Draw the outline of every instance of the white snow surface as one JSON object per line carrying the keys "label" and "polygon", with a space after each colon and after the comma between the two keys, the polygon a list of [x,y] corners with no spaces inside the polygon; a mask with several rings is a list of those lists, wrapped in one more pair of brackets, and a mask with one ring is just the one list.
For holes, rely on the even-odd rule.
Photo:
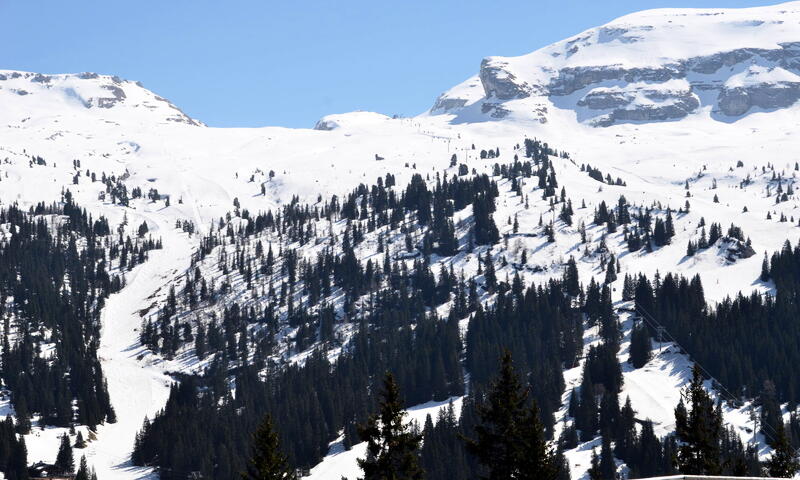
{"label": "white snow surface", "polygon": [[98,439],[90,444],[86,451],[87,461],[95,467],[99,478],[116,478],[121,472],[130,478],[158,478],[149,469],[133,466],[130,462],[130,453],[135,437],[145,417],[152,418],[165,404],[169,394],[169,387],[173,380],[163,372],[164,366],[139,344],[138,330],[141,324],[141,318],[138,313],[153,292],[154,284],[164,284],[170,280],[169,273],[187,268],[192,247],[185,234],[180,233],[162,219],[144,216],[155,225],[156,235],[163,235],[165,248],[151,252],[149,260],[136,268],[132,274],[127,277],[128,283],[124,290],[110,297],[103,311],[101,344],[99,354],[108,383],[109,394],[118,419],[116,423],[103,425],[98,430]]}
{"label": "white snow surface", "polygon": [[[357,461],[366,457],[367,447],[366,441],[355,445],[349,450],[345,450],[343,444],[343,435],[335,441],[330,444],[329,453],[321,463],[311,469],[310,474],[307,478],[311,480],[321,480],[346,478],[350,480],[356,480],[363,473],[360,469]],[[435,425],[438,413],[452,402],[456,416],[460,415],[463,397],[454,397],[438,403],[433,401],[409,408],[406,413],[405,421],[409,424],[415,423],[421,429],[425,422],[426,417],[430,415]]]}
{"label": "white snow surface", "polygon": [[[130,449],[143,420],[164,406],[171,378],[164,372],[192,370],[192,364],[181,359],[167,362],[147,353],[138,344],[139,313],[164,294],[162,286],[183,274],[198,240],[174,229],[175,220],[191,220],[201,229],[230,211],[235,198],[253,212],[289,203],[294,195],[313,204],[319,195],[346,194],[362,182],[369,184],[391,172],[402,186],[415,174],[456,173],[448,164],[451,154],[480,173],[490,172],[492,163],[509,163],[522,139],[536,137],[570,153],[573,161],[557,161],[554,167],[576,210],[574,227],[556,223],[558,242],[550,244],[540,237],[511,238],[508,251],[528,250],[530,264],[545,267],[541,273],[525,272],[526,280],[538,282],[559,274],[568,256],[577,257],[582,282],[603,277],[594,255],[584,256],[576,225],[585,220],[590,242],[598,243],[602,229],[590,225],[592,212],[602,200],[613,206],[621,194],[632,204],[670,206],[674,211],[690,201],[690,213],[677,216],[674,243],[651,254],[628,253],[620,232],[605,238],[610,249],[617,254],[625,274],[675,271],[687,276],[701,275],[707,298],[713,303],[739,291],[770,291],[774,286],[757,281],[762,255],[799,240],[800,202],[794,197],[777,205],[765,190],[775,188],[770,165],[789,183],[795,182],[800,151],[795,135],[800,125],[800,105],[769,112],[758,111],[734,121],[719,121],[709,107],[678,121],[621,124],[598,130],[582,123],[575,111],[546,103],[546,123],[530,113],[538,98],[508,101],[512,114],[503,120],[487,121],[478,104],[485,96],[478,76],[470,78],[438,99],[461,99],[460,112],[395,119],[368,111],[329,116],[319,121],[324,130],[278,128],[209,128],[181,113],[175,106],[136,84],[102,75],[51,75],[0,70],[0,202],[26,205],[57,200],[63,188],[70,188],[79,204],[117,224],[126,214],[132,226],[145,220],[165,246],[127,277],[128,286],[108,299],[104,312],[100,356],[119,423],[101,426],[84,454],[103,480],[147,478],[153,473],[130,465]],[[519,58],[490,58],[529,83],[549,80],[553,69],[592,65],[654,66],[696,55],[712,54],[736,47],[773,48],[780,43],[800,41],[800,1],[775,6],[746,9],[660,9],[633,14]],[[653,419],[658,435],[670,431],[679,388],[686,382],[690,362],[668,345],[644,369],[625,372],[624,395],[630,395],[637,417]],[[730,264],[712,248],[686,258],[686,241],[698,238],[700,218],[728,227],[734,221],[750,237],[756,256]],[[103,186],[81,177],[78,185],[72,185],[73,159],[81,160],[81,170],[128,176],[126,183],[170,195],[170,207],[136,200],[127,209],[98,198]],[[555,218],[547,203],[532,194],[530,210],[504,186],[495,217],[502,234],[511,230],[504,220],[518,214],[521,232],[536,231],[540,217]],[[355,461],[364,445],[345,452],[334,442],[329,456],[311,472],[313,479],[355,477]],[[26,437],[30,461],[53,460],[62,429],[36,429]],[[774,67],[753,67],[732,76],[729,82],[797,81],[794,73]],[[600,184],[579,170],[583,162],[627,183],[625,187]],[[574,474],[586,469],[592,445],[584,445],[568,455]],[[725,417],[745,433],[747,414],[730,410]],[[469,276],[477,273],[474,255],[456,260]],[[499,159],[480,161],[479,150],[500,147]],[[566,370],[567,388],[580,382],[580,369]],[[411,410],[412,417],[435,411],[443,405],[424,405]],[[47,166],[28,165],[32,154],[46,158]],[[121,89],[126,96],[113,102],[98,99],[116,98],[113,87]],[[629,84],[599,86],[627,92]],[[792,221],[778,222],[781,213]],[[684,88],[680,80],[669,87]]]}
{"label": "white snow surface", "polygon": [[800,83],[800,75],[791,72],[779,67],[768,68],[763,66],[753,65],[746,70],[732,76],[726,81],[725,86],[729,88],[746,87],[754,85],[763,84]]}

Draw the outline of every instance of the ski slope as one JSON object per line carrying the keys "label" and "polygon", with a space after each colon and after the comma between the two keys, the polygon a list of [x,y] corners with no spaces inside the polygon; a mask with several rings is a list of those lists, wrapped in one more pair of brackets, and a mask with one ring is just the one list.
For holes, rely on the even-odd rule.
{"label": "ski slope", "polygon": [[[763,254],[800,239],[800,199],[774,204],[774,170],[789,184],[797,181],[800,148],[795,137],[800,125],[800,104],[768,108],[755,105],[738,117],[721,113],[717,93],[727,89],[791,88],[800,83],[800,63],[791,63],[800,41],[800,1],[752,9],[661,9],[629,15],[519,58],[489,57],[478,74],[443,94],[431,110],[413,118],[392,118],[368,111],[331,115],[320,120],[315,129],[257,128],[209,128],[135,82],[95,74],[45,75],[0,70],[0,204],[53,202],[66,187],[93,215],[106,215],[114,225],[127,218],[131,228],[145,220],[165,246],[127,276],[127,287],[107,300],[103,315],[100,355],[118,423],[101,426],[84,453],[102,480],[154,478],[153,472],[130,465],[130,449],[143,420],[164,406],[172,379],[167,373],[196,371],[198,363],[188,356],[165,362],[138,345],[141,313],[166,294],[165,285],[180,280],[198,240],[174,228],[176,221],[191,220],[201,230],[232,210],[234,200],[253,212],[284,206],[295,198],[313,203],[319,196],[346,195],[360,183],[370,184],[390,172],[402,186],[416,173],[431,177],[458,172],[448,164],[452,155],[478,173],[490,173],[494,163],[510,163],[524,138],[540,138],[568,151],[572,160],[555,164],[559,182],[576,204],[575,227],[559,226],[554,245],[539,236],[510,239],[509,258],[525,248],[530,264],[543,268],[525,273],[526,281],[541,282],[559,274],[567,257],[576,256],[582,282],[605,276],[593,252],[584,255],[576,225],[583,220],[591,243],[599,242],[603,229],[591,225],[592,213],[602,200],[612,207],[621,194],[633,205],[678,209],[691,202],[690,212],[676,216],[676,236],[671,245],[649,254],[627,252],[621,231],[604,238],[626,274],[676,271],[686,276],[701,275],[708,301],[715,302],[739,291],[771,291],[775,286],[757,280]],[[653,419],[658,435],[672,430],[672,411],[692,363],[669,345],[643,369],[626,371],[623,397],[629,394],[639,417]],[[686,242],[697,239],[700,220],[742,227],[757,255],[729,263],[713,248],[686,258]],[[625,108],[633,111],[668,106],[685,97],[696,97],[698,107],[675,119],[616,121],[600,128],[593,122],[614,109],[590,109],[592,99],[631,101]],[[518,217],[521,232],[530,232],[557,215],[546,202],[532,195],[529,209],[503,185],[495,218],[501,233],[511,233],[506,219]],[[126,177],[126,186],[157,190],[170,198],[170,207],[138,200],[123,208],[100,198],[103,186],[82,176],[72,183],[77,170]],[[710,73],[694,72],[662,82],[627,80],[629,72],[666,69],[700,56],[723,58],[721,67]],[[362,444],[346,452],[335,441],[327,458],[310,472],[313,479],[355,477]],[[26,437],[30,461],[53,461],[62,429],[36,429]],[[587,468],[593,445],[583,445],[567,455],[576,478]],[[599,184],[579,169],[585,163],[627,183],[625,187]],[[602,77],[567,94],[560,82],[582,74]],[[725,414],[748,440],[748,416],[743,407]],[[424,405],[412,408],[410,417],[420,422],[444,405]],[[468,275],[477,275],[477,259],[466,255],[454,261]],[[580,368],[565,371],[567,390],[580,383]],[[765,51],[738,61],[728,53],[745,49]],[[480,160],[480,149],[500,148],[499,159]],[[48,165],[30,165],[32,154],[44,157]],[[603,77],[617,71],[628,72],[619,78]],[[774,56],[777,50],[788,52],[785,60]],[[587,346],[596,340],[587,329]],[[498,279],[514,271],[499,269]],[[13,412],[6,399],[1,411]],[[671,98],[653,102],[654,94]],[[625,343],[619,360],[627,360]],[[792,221],[778,222],[782,214]]]}
{"label": "ski slope", "polygon": [[154,233],[163,237],[164,249],[153,251],[148,261],[138,267],[127,277],[128,283],[124,289],[109,298],[102,314],[102,334],[99,355],[108,383],[109,394],[117,416],[118,422],[99,427],[96,441],[92,442],[86,450],[87,461],[94,466],[100,478],[158,478],[147,468],[135,467],[130,462],[130,456],[135,437],[146,417],[150,418],[165,405],[169,394],[169,387],[173,381],[164,371],[165,364],[150,354],[139,344],[140,310],[146,308],[154,292],[154,287],[163,285],[174,272],[187,268],[193,245],[184,234],[177,231],[163,219],[159,219]]}

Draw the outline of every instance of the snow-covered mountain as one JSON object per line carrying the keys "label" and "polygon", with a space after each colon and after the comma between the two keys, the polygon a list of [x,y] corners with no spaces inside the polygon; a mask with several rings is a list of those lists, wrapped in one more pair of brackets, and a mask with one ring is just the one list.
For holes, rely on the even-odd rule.
{"label": "snow-covered mountain", "polygon": [[[89,73],[58,75],[0,70],[0,93],[4,107],[3,117],[10,122],[23,122],[33,119],[39,123],[49,122],[58,123],[60,117],[64,115],[86,121],[116,122],[126,127],[137,122],[153,126],[172,122],[198,126],[202,124],[190,118],[174,105],[143,87],[140,83],[124,80],[119,77]],[[53,113],[45,115],[49,111]]]}
{"label": "snow-covered mountain", "polygon": [[[561,276],[567,258],[576,257],[582,282],[603,281],[606,253],[616,255],[625,274],[676,272],[701,278],[711,305],[736,292],[771,292],[775,284],[758,280],[762,257],[799,238],[800,203],[793,193],[782,200],[775,195],[795,183],[800,152],[795,136],[800,122],[800,1],[775,6],[744,9],[663,9],[634,13],[521,57],[486,57],[478,74],[441,95],[430,110],[414,118],[392,118],[368,111],[325,116],[312,129],[208,127],[137,83],[92,73],[53,75],[0,70],[0,206],[56,202],[67,188],[79,205],[132,235],[143,222],[165,247],[127,275],[127,286],[105,303],[99,352],[118,422],[101,426],[85,453],[102,480],[145,477],[151,470],[130,466],[130,449],[146,415],[152,418],[168,400],[170,372],[196,373],[211,362],[199,360],[191,346],[184,346],[170,359],[138,343],[142,319],[165,304],[170,285],[185,286],[194,267],[231,288],[223,298],[259,305],[268,299],[266,282],[251,289],[238,273],[224,273],[215,265],[222,251],[234,256],[241,244],[220,245],[205,263],[197,260],[200,237],[225,225],[240,226],[241,211],[261,212],[303,202],[320,208],[332,194],[342,199],[360,185],[393,175],[400,193],[417,173],[432,186],[445,175],[488,174],[501,186],[494,217],[505,240],[491,250],[498,264],[498,279],[519,273],[525,281],[538,283]],[[642,369],[624,369],[624,391],[641,417],[653,420],[659,436],[674,430],[672,411],[689,376],[690,360],[676,348],[667,348]],[[533,180],[525,182],[524,203],[507,180],[493,174],[495,164],[507,165],[523,155],[523,139],[538,138],[570,154],[552,167],[576,211],[572,225],[560,221],[552,196],[545,199]],[[600,204],[616,205],[622,195],[631,206],[651,208],[660,215],[681,210],[673,242],[650,253],[628,250],[625,235],[591,223]],[[471,210],[453,215],[462,250],[458,255],[432,261],[480,280],[480,251],[466,253]],[[751,241],[747,256],[741,243],[728,238],[688,257],[687,242],[699,240],[703,221],[739,225]],[[332,441],[331,454],[311,472],[314,479],[356,475],[355,460],[364,445],[345,452],[340,439]],[[334,245],[347,227],[341,219],[328,225],[318,219],[315,242],[291,247],[312,259]],[[62,429],[49,427],[26,436],[30,461],[53,461]],[[129,190],[157,191],[156,200],[135,197],[125,207],[110,199],[107,182],[89,180],[90,173],[117,180]],[[283,324],[273,357],[300,364],[318,344],[298,352],[289,345],[299,332]],[[388,231],[366,234],[358,259],[378,259],[384,236],[403,242],[403,234]],[[726,418],[743,438],[750,439],[749,404],[726,409]],[[588,467],[594,439],[567,453],[575,479]],[[566,421],[570,389],[580,385],[581,366],[565,369],[566,391],[556,421]],[[335,329],[340,343],[327,352],[333,358],[342,352],[356,327],[346,322]],[[627,360],[632,321],[622,313],[623,337],[619,360]],[[181,313],[205,321],[219,306],[202,306]],[[432,402],[412,410],[419,421],[445,404]],[[599,342],[596,326],[585,330],[586,348]],[[618,184],[590,177],[587,166],[622,182]],[[552,220],[557,241],[549,243],[543,230]],[[623,306],[620,283],[612,284],[614,301]],[[195,235],[173,227],[193,224]],[[524,251],[530,268],[518,267]],[[770,455],[761,436],[761,456]],[[284,242],[265,234],[263,242]],[[14,413],[7,398],[2,407]],[[438,309],[446,317],[449,305]]]}
{"label": "snow-covered mountain", "polygon": [[734,121],[749,113],[787,108],[800,99],[800,42],[797,35],[800,22],[800,2],[790,2],[778,6],[737,10],[713,9],[660,9],[631,14],[521,57],[488,57],[481,62],[480,73],[441,95],[431,110],[431,114],[448,114],[467,121],[481,117],[504,118],[510,116],[547,122],[553,109],[570,111],[578,122],[602,127],[618,123],[670,121],[704,113],[720,121]]}

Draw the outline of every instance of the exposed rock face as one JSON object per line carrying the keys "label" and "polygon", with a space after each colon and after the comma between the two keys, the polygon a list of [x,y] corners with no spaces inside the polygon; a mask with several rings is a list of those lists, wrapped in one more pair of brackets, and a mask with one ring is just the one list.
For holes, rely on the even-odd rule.
{"label": "exposed rock face", "polygon": [[492,97],[501,100],[506,100],[530,97],[530,86],[526,83],[518,80],[514,75],[504,68],[505,65],[489,58],[482,60],[479,76],[487,98]]}
{"label": "exposed rock face", "polygon": [[123,119],[128,117],[123,113],[133,109],[152,111],[155,118],[164,121],[198,126],[203,125],[191,118],[167,100],[144,89],[141,85],[113,76],[108,76],[90,72],[74,74],[47,75],[38,73],[11,71],[3,71],[0,75],[0,92],[5,91],[22,96],[31,96],[35,98],[66,100],[78,103],[87,109],[97,108],[106,109],[105,118],[111,120],[118,111]]}
{"label": "exposed rock face", "polygon": [[102,88],[109,91],[112,95],[111,97],[99,97],[95,99],[98,107],[103,108],[110,108],[119,102],[124,101],[126,97],[126,95],[123,89],[115,85],[102,85],[101,89]]}
{"label": "exposed rock face", "polygon": [[331,131],[337,128],[339,126],[335,123],[324,120],[319,120],[315,125],[313,128],[314,130],[325,131]]}
{"label": "exposed rock face", "polygon": [[599,110],[614,109],[626,106],[632,101],[631,95],[623,91],[597,90],[592,90],[583,97],[577,104],[579,106],[584,106],[594,110]]}
{"label": "exposed rock face", "polygon": [[718,101],[719,108],[726,116],[739,116],[745,114],[753,107],[758,107],[766,110],[784,108],[791,106],[800,99],[800,82],[782,82],[773,84],[762,83],[745,87],[737,87],[729,89],[723,89],[720,93]]}
{"label": "exposed rock face", "polygon": [[489,57],[484,59],[476,76],[442,95],[436,101],[430,113],[459,114],[459,110],[470,108],[470,114],[481,111],[486,118],[529,117],[533,105],[548,104],[562,110],[574,110],[580,122],[596,126],[606,126],[626,122],[651,122],[680,119],[702,110],[732,120],[758,109],[770,110],[790,107],[800,100],[800,29],[796,28],[800,19],[800,1],[785,5],[748,9],[654,10],[631,15],[520,57]]}
{"label": "exposed rock face", "polygon": [[724,258],[728,263],[733,263],[740,259],[744,259],[752,257],[755,253],[754,249],[749,245],[735,238],[727,236],[718,239],[716,246],[718,249],[718,254]]}
{"label": "exposed rock face", "polygon": [[679,82],[656,84],[652,87],[647,83],[632,84],[624,87],[604,88],[597,88],[593,89],[577,102],[577,106],[605,112],[591,121],[594,126],[607,126],[619,122],[644,122],[673,120],[683,118],[698,108],[700,104],[698,97],[694,94],[688,83]]}
{"label": "exposed rock face", "polygon": [[685,78],[685,70],[679,65],[671,65],[659,68],[637,68],[627,69],[616,66],[609,66],[566,68],[559,71],[557,76],[553,78],[547,88],[550,95],[562,96],[571,94],[588,86],[594,85],[609,81],[622,81],[627,83],[644,82],[664,82],[674,79]]}
{"label": "exposed rock face", "polygon": [[454,98],[443,96],[437,97],[437,99],[432,108],[432,110],[437,111],[442,111],[444,112],[464,107],[468,103],[468,99],[458,98]]}
{"label": "exposed rock face", "polygon": [[[699,57],[694,57],[653,68],[627,68],[617,65],[562,68],[553,74],[547,84],[532,85],[520,80],[511,70],[508,63],[497,59],[483,59],[479,76],[488,101],[481,110],[495,118],[503,118],[509,113],[497,101],[521,99],[537,94],[553,98],[586,92],[574,105],[598,111],[598,115],[589,120],[594,126],[607,126],[622,122],[648,122],[680,119],[696,111],[701,105],[693,90],[718,90],[718,98],[714,110],[733,117],[744,115],[753,107],[768,109],[785,108],[800,100],[800,82],[783,81],[777,82],[766,81],[741,87],[729,87],[721,82],[711,83],[704,76],[722,73],[733,76],[746,63],[760,61],[778,65],[787,72],[800,72],[800,42],[782,44],[775,50],[745,48]],[[463,106],[467,102],[461,99],[441,96],[434,107],[449,110]],[[676,80],[686,81],[687,88],[670,89],[667,84]],[[647,84],[652,88],[629,87],[636,84]]]}
{"label": "exposed rock face", "polygon": [[641,105],[637,105],[632,108],[622,108],[613,110],[610,114],[604,115],[593,121],[592,125],[597,126],[609,126],[621,122],[647,122],[677,120],[682,118],[693,112],[699,105],[699,101],[694,97],[687,97],[687,99],[663,104]]}
{"label": "exposed rock face", "polygon": [[481,105],[481,109],[482,113],[489,114],[493,118],[501,119],[506,117],[510,112],[499,103],[492,103],[486,102]]}

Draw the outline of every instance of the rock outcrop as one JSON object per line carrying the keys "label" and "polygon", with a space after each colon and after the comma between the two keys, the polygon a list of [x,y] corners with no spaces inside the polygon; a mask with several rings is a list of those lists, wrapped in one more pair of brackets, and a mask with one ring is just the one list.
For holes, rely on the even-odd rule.
{"label": "rock outcrop", "polygon": [[[626,122],[652,122],[677,120],[703,110],[729,122],[754,111],[788,108],[800,100],[800,28],[800,1],[783,5],[746,9],[653,10],[627,16],[532,53],[518,57],[488,57],[482,60],[477,76],[441,95],[430,112],[457,114],[460,109],[478,105],[470,112],[481,112],[486,118],[501,119],[513,114],[517,119],[532,115],[528,104],[551,104],[560,109],[575,110],[580,122],[601,127]],[[478,84],[481,88],[483,97],[464,87]]]}

